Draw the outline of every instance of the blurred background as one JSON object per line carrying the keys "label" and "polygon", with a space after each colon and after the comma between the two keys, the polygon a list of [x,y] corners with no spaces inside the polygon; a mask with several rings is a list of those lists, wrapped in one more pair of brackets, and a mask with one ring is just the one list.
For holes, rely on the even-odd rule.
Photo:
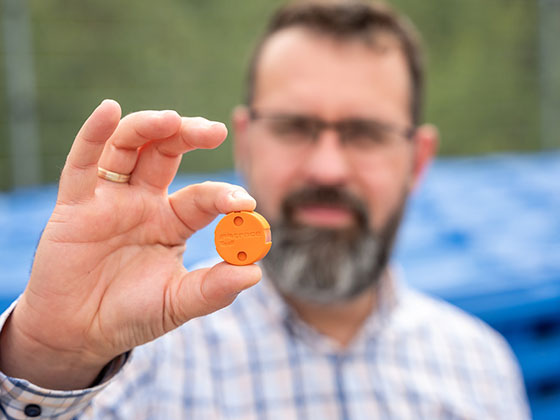
{"label": "blurred background", "polygon": [[[113,98],[120,102],[125,113],[141,109],[174,109],[185,115],[202,115],[228,123],[232,107],[243,100],[246,63],[267,16],[282,1],[179,0],[135,1],[133,8],[129,3],[106,0],[79,2],[69,0],[2,0],[2,41],[0,45],[0,189],[56,181],[71,142],[84,119],[103,98]],[[560,107],[558,96],[560,81],[560,60],[557,42],[560,37],[560,22],[557,0],[459,0],[435,1],[393,0],[394,5],[409,15],[423,34],[428,51],[428,91],[426,119],[438,125],[443,135],[441,155],[468,155],[507,151],[530,152],[560,147]],[[186,171],[214,171],[232,167],[230,144],[213,153],[188,156],[181,168]]]}
{"label": "blurred background", "polygon": [[[392,5],[409,15],[423,35],[428,54],[427,120],[439,126],[442,136],[440,155],[419,194],[413,198],[395,257],[411,284],[454,303],[485,320],[505,335],[520,360],[536,419],[560,419],[560,0],[391,0]],[[231,109],[243,100],[246,65],[256,39],[264,27],[268,15],[280,4],[281,0],[171,0],[123,2],[104,0],[78,2],[71,0],[0,0],[0,311],[24,288],[35,244],[54,204],[57,180],[72,141],[83,121],[104,97],[120,101],[124,114],[142,109],[174,109],[184,115],[200,115],[229,123]],[[216,151],[193,152],[184,158],[180,175],[172,188],[207,178],[240,182],[232,171],[231,146],[229,140]],[[194,238],[185,261],[187,265],[213,252],[211,228]]]}

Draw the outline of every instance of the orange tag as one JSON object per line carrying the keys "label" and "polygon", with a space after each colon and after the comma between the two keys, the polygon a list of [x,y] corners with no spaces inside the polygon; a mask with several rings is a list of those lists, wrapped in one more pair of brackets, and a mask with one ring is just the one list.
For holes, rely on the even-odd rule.
{"label": "orange tag", "polygon": [[215,243],[216,249],[220,256],[227,262],[234,265],[249,265],[263,258],[268,252],[271,246],[271,235],[270,226],[264,217],[256,212],[246,211],[230,212],[223,218],[219,222],[215,230]]}

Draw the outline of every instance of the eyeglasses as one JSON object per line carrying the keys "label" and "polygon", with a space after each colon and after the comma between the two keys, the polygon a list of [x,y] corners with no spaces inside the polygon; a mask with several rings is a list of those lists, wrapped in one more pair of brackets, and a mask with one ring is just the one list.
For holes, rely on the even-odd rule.
{"label": "eyeglasses", "polygon": [[415,127],[401,127],[372,119],[358,118],[345,119],[332,122],[325,121],[316,117],[304,115],[284,113],[262,113],[250,108],[250,119],[257,121],[261,121],[265,124],[268,131],[278,140],[288,145],[299,146],[314,144],[324,130],[332,129],[336,132],[341,143],[345,147],[364,152],[370,150],[388,147],[402,139],[411,140],[415,131]]}

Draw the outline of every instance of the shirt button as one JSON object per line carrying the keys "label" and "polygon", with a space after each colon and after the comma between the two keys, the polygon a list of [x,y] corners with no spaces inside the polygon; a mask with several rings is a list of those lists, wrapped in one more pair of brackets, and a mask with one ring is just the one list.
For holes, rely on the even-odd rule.
{"label": "shirt button", "polygon": [[24,411],[25,415],[29,417],[37,417],[41,415],[41,411],[42,411],[40,406],[36,404],[29,404],[25,406]]}

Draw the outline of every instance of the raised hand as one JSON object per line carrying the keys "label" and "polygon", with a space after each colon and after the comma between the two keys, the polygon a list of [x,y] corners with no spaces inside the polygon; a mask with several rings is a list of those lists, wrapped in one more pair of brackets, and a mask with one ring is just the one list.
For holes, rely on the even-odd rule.
{"label": "raised hand", "polygon": [[[39,243],[29,283],[0,336],[0,369],[8,375],[27,379],[40,386],[55,389],[74,389],[88,386],[106,363],[127,350],[156,338],[194,317],[212,312],[231,303],[240,291],[258,282],[261,274],[257,266],[232,266],[222,262],[211,268],[187,272],[182,263],[186,240],[196,231],[207,225],[220,213],[254,209],[256,202],[239,186],[210,182],[189,186],[171,195],[167,195],[167,188],[175,175],[183,153],[199,148],[215,148],[225,139],[226,129],[223,124],[210,122],[202,118],[183,118],[173,111],[143,111],[120,118],[120,107],[115,101],[104,101],[92,114],[80,130],[70,152],[61,177],[57,203]],[[115,182],[98,176],[98,167],[119,175]]]}

